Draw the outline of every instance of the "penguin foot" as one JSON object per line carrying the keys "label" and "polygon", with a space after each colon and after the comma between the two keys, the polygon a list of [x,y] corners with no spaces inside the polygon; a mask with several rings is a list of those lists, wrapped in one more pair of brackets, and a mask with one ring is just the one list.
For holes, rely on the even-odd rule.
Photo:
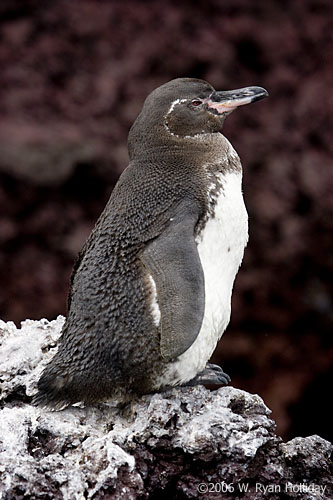
{"label": "penguin foot", "polygon": [[210,363],[207,363],[206,368],[207,369],[213,370],[221,373],[221,372],[223,373],[230,379],[229,382],[231,381],[230,377],[223,371],[222,367],[221,367],[218,365]]}
{"label": "penguin foot", "polygon": [[187,386],[193,386],[202,384],[217,385],[227,384],[230,383],[231,379],[229,375],[225,373],[221,367],[217,365],[208,363],[205,369],[197,375],[191,380],[182,385]]}

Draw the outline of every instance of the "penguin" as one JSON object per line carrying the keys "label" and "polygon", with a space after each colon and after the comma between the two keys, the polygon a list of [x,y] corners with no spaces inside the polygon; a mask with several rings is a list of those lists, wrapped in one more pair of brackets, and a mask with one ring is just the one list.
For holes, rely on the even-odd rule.
{"label": "penguin", "polygon": [[233,283],[241,263],[248,238],[248,218],[242,194],[242,168],[238,154],[221,132],[225,118],[236,108],[269,96],[264,88],[255,86],[229,91],[216,91],[207,81],[191,78],[177,78],[157,88],[146,98],[142,110],[130,130],[128,138],[129,164],[120,177],[105,208],[78,257],[73,269],[68,300],[68,312],[56,353],[40,377],[34,403],[57,410],[78,402],[89,404],[106,401],[123,404],[146,393],[162,391],[173,386],[204,384],[221,385],[229,382],[230,378],[221,367],[207,363],[230,320]]}

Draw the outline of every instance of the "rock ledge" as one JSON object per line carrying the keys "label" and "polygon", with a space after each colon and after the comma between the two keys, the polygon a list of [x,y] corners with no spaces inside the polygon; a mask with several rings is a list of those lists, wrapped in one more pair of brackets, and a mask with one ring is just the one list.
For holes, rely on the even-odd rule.
{"label": "rock ledge", "polygon": [[225,387],[212,392],[203,387],[179,388],[163,393],[146,396],[135,402],[124,412],[105,403],[92,407],[71,407],[60,412],[50,412],[31,406],[30,400],[42,369],[54,353],[64,320],[60,315],[56,320],[24,321],[20,330],[12,323],[0,322],[1,349],[0,354],[1,404],[0,427],[0,497],[7,500],[24,498],[37,499],[156,499],[193,499],[213,498],[236,499],[282,499],[301,498],[305,500],[332,499],[331,444],[318,436],[294,439],[285,444],[275,433],[275,423],[269,418],[270,412],[260,397],[231,387]]}

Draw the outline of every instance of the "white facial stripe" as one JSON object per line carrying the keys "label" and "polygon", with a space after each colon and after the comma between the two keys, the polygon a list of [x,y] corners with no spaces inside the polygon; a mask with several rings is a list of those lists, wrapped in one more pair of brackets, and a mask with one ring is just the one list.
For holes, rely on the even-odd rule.
{"label": "white facial stripe", "polygon": [[187,99],[175,99],[177,100],[173,101],[168,111],[166,116],[170,114],[172,112],[176,105],[184,102],[187,102]]}

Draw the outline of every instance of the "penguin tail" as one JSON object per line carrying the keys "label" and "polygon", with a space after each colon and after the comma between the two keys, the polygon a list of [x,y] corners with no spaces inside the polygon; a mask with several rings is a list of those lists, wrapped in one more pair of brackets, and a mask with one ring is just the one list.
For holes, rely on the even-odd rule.
{"label": "penguin tail", "polygon": [[64,409],[70,405],[70,403],[59,399],[55,400],[50,400],[48,396],[44,394],[39,391],[38,393],[33,396],[32,400],[32,404],[50,411],[59,411]]}
{"label": "penguin tail", "polygon": [[71,397],[68,391],[68,376],[51,373],[46,369],[42,375],[38,382],[38,392],[32,397],[32,404],[53,411],[60,411],[78,400],[74,399]]}

